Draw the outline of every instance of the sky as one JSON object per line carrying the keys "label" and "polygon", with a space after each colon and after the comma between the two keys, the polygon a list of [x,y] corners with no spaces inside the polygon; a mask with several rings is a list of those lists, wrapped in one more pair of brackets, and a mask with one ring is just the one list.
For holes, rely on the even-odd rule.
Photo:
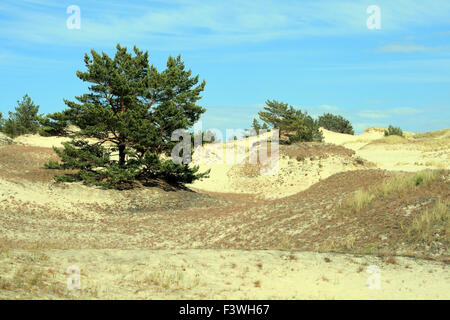
{"label": "sky", "polygon": [[[82,58],[93,49],[113,56],[118,43],[131,49],[135,45],[141,50],[149,52],[150,63],[163,71],[168,57],[180,55],[188,68],[207,83],[199,103],[208,111],[201,117],[203,130],[215,128],[222,130],[247,128],[268,99],[281,101],[308,112],[316,117],[326,112],[341,115],[350,120],[358,134],[370,126],[387,127],[390,123],[407,131],[420,132],[450,128],[450,0],[326,1],[315,0],[231,1],[143,1],[21,0],[1,0],[0,5],[0,110],[4,115],[13,109],[27,92],[43,114],[66,109],[63,99],[75,100],[77,96],[87,92],[88,85],[76,77],[76,70],[86,70]],[[73,28],[75,12],[67,9],[73,4],[80,9],[80,28]],[[374,4],[379,11],[368,11]]]}

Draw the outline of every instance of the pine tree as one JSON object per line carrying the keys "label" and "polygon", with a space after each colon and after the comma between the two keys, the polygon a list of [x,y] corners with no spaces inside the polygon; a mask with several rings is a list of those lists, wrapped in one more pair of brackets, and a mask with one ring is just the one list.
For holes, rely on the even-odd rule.
{"label": "pine tree", "polygon": [[6,134],[13,138],[17,136],[30,133],[33,134],[38,132],[39,126],[39,117],[38,113],[39,109],[39,106],[35,104],[27,94],[25,94],[21,101],[17,101],[17,105],[15,108],[15,112],[9,112],[9,117],[5,120],[3,124],[2,129]]}
{"label": "pine tree", "polygon": [[180,56],[167,58],[167,69],[160,72],[148,62],[148,52],[143,52],[134,46],[134,56],[118,44],[114,59],[104,53],[100,54],[93,50],[83,58],[87,71],[77,71],[77,76],[82,80],[91,84],[88,93],[76,97],[78,102],[64,100],[69,109],[63,111],[63,120],[79,127],[81,130],[72,134],[72,141],[64,144],[64,150],[54,149],[61,158],[63,164],[48,163],[47,168],[78,169],[77,174],[60,176],[56,180],[65,181],[82,180],[86,183],[100,185],[107,187],[128,188],[133,186],[136,180],[162,179],[174,183],[188,183],[207,176],[208,172],[198,174],[198,167],[190,167],[186,164],[177,164],[161,155],[169,156],[172,149],[179,142],[171,141],[171,133],[177,129],[188,129],[198,120],[205,109],[196,104],[205,86],[205,81],[198,84],[198,75],[191,78],[191,70],[186,70]]}
{"label": "pine tree", "polygon": [[39,132],[40,136],[64,136],[68,134],[67,129],[69,123],[66,119],[65,112],[57,112],[48,114],[39,118],[40,125]]}
{"label": "pine tree", "polygon": [[318,119],[319,126],[320,126],[328,130],[340,133],[350,134],[353,135],[354,131],[352,126],[348,120],[339,115],[335,115],[328,113],[326,113],[321,116]]}
{"label": "pine tree", "polygon": [[253,120],[252,127],[253,131],[254,130],[256,134],[259,134],[259,130],[261,129],[261,125],[255,117]]}
{"label": "pine tree", "polygon": [[4,120],[3,115],[1,111],[0,113],[0,132],[4,131],[3,130],[4,125],[5,121],[5,118]]}
{"label": "pine tree", "polygon": [[315,120],[307,113],[288,105],[287,103],[284,103],[273,100],[267,100],[264,107],[264,111],[260,111],[258,114],[260,118],[264,123],[262,129],[270,127],[280,129],[280,135],[288,136],[289,143],[309,141],[323,141],[323,136],[319,128],[318,122]]}
{"label": "pine tree", "polygon": [[266,111],[260,111],[258,114],[261,120],[274,128],[282,129],[288,125],[296,119],[296,110],[291,106],[286,103],[279,102],[274,100],[267,100],[264,109]]}

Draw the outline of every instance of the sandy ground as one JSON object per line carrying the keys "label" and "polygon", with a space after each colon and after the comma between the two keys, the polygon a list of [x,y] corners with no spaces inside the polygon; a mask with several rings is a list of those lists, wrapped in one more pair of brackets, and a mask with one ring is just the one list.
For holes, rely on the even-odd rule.
{"label": "sandy ground", "polygon": [[[0,291],[0,298],[37,298],[50,299],[54,298],[107,299],[450,299],[450,274],[447,266],[440,263],[404,258],[398,258],[389,263],[377,257],[315,253],[309,252],[219,250],[129,250],[45,250],[33,255],[28,252],[19,250],[10,252],[6,261],[10,263],[13,259],[17,267],[31,260],[35,261],[34,268],[27,272],[43,271],[52,275],[42,280],[51,290],[40,291],[22,291],[16,292]],[[67,278],[77,276],[66,274],[69,267],[80,270],[80,289],[69,290],[67,286]],[[2,273],[6,269],[5,256],[0,257]]]}
{"label": "sandy ground", "polygon": [[[0,231],[0,298],[57,299],[304,299],[450,299],[450,275],[447,263],[393,256],[388,260],[371,255],[356,255],[276,250],[243,250],[239,248],[269,248],[265,240],[270,237],[274,242],[316,225],[320,219],[313,216],[329,209],[343,191],[317,188],[319,182],[338,173],[374,168],[354,161],[359,157],[373,163],[379,168],[389,170],[417,171],[426,168],[450,168],[448,146],[444,140],[435,139],[427,146],[410,141],[396,144],[378,142],[384,138],[382,129],[375,128],[355,136],[340,134],[324,130],[325,142],[343,146],[355,151],[354,155],[335,154],[324,158],[308,158],[300,161],[281,153],[276,172],[260,171],[268,166],[248,167],[244,162],[249,159],[249,140],[206,146],[195,151],[194,159],[202,171],[211,169],[211,178],[190,185],[200,193],[174,193],[143,189],[133,193],[93,188],[77,184],[63,185],[50,182],[12,179],[13,171],[0,177]],[[40,137],[33,134],[14,139],[19,146],[51,148],[60,145],[68,138]],[[271,201],[265,206],[257,206],[254,198],[225,205],[205,192],[259,196]],[[81,291],[69,291],[66,286],[68,266],[78,266],[81,271]],[[36,243],[30,248],[1,246],[4,239]],[[225,151],[237,149],[232,163],[221,163]],[[379,270],[380,288],[369,289],[367,280],[378,276]],[[309,201],[304,190],[317,193]],[[62,242],[52,250],[45,243]],[[329,188],[340,186],[342,182],[338,179]],[[316,230],[312,228],[309,241],[313,238]],[[364,185],[363,178],[353,183]],[[222,242],[225,248],[237,249],[219,249]],[[205,157],[198,157],[203,152],[207,152]],[[216,247],[204,245],[213,242]],[[77,244],[70,247],[70,240]]]}
{"label": "sandy ground", "polygon": [[[394,171],[408,171],[412,172],[422,170],[428,168],[450,168],[450,155],[448,151],[450,144],[448,140],[444,143],[439,145],[434,148],[412,143],[386,144],[382,142],[378,143],[373,142],[384,138],[384,129],[380,128],[371,128],[359,135],[353,135],[341,134],[322,129],[324,136],[324,141],[344,146],[355,151],[357,155],[376,164],[377,168]],[[414,133],[406,133],[405,135],[409,141],[414,142]],[[441,140],[435,138],[434,141],[430,139],[427,143]]]}
{"label": "sandy ground", "polygon": [[292,195],[308,188],[314,184],[336,173],[341,172],[355,170],[368,167],[355,163],[355,157],[340,155],[335,155],[325,158],[309,158],[299,161],[286,155],[278,149],[274,149],[267,157],[267,162],[260,166],[256,165],[259,149],[251,147],[265,138],[269,140],[271,136],[270,131],[266,135],[229,142],[203,145],[194,150],[193,165],[198,165],[202,172],[210,170],[210,178],[197,181],[187,186],[194,189],[213,192],[242,193],[253,194],[265,199],[275,199]]}
{"label": "sandy ground", "polygon": [[[360,169],[362,166],[355,165],[349,157],[338,156],[322,159],[307,160],[300,163],[280,153],[278,157],[273,157],[274,162],[278,159],[276,168],[270,173],[256,174],[250,177],[242,173],[243,164],[250,159],[252,141],[247,138],[239,141],[206,145],[195,150],[193,159],[195,164],[200,166],[201,171],[211,170],[210,178],[190,184],[193,189],[216,192],[246,193],[257,194],[264,198],[269,199],[279,198],[291,195],[308,188],[319,181],[339,172]],[[434,148],[426,148],[422,145],[414,144],[412,139],[413,133],[405,133],[411,143],[395,144],[383,143],[384,129],[380,128],[370,128],[361,134],[355,135],[341,134],[322,129],[324,136],[324,142],[343,146],[356,152],[355,157],[359,157],[373,163],[378,168],[393,171],[406,171],[413,172],[431,168],[450,168],[450,156],[448,149],[450,142],[446,141]]]}

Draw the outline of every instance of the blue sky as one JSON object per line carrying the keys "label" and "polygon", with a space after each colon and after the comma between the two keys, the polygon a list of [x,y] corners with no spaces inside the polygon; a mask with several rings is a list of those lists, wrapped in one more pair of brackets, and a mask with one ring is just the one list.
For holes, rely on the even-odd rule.
{"label": "blue sky", "polygon": [[[27,92],[44,113],[65,109],[63,98],[70,99],[85,92],[88,86],[76,77],[75,70],[84,70],[83,55],[93,49],[113,55],[117,42],[130,48],[135,44],[142,50],[149,51],[151,63],[163,70],[168,56],[181,54],[186,66],[207,82],[201,103],[207,110],[202,119],[203,129],[247,128],[267,99],[283,101],[316,115],[328,112],[342,115],[351,121],[358,133],[370,126],[387,126],[391,123],[405,130],[417,132],[448,128],[450,120],[450,0],[422,1],[321,1],[317,0],[273,1],[133,1],[79,1],[1,0],[0,5],[0,111],[6,115]],[[370,30],[365,26],[370,14],[365,11],[370,4],[380,7],[381,29]],[[77,5],[81,10],[81,29],[67,29],[66,22],[70,15],[66,11],[70,5]]]}

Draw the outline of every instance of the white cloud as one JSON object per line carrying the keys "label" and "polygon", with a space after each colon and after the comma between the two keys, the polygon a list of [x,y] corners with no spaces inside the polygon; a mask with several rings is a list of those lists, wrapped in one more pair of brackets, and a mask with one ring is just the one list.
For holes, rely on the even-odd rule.
{"label": "white cloud", "polygon": [[[255,2],[249,1],[229,1],[225,3],[197,1],[171,1],[147,6],[140,3],[127,2],[127,5],[117,4],[101,1],[93,3],[79,0],[77,4],[81,9],[81,30],[66,30],[65,23],[67,16],[63,2],[45,6],[39,1],[29,1],[24,4],[11,1],[2,2],[0,10],[7,18],[0,21],[0,30],[7,30],[0,33],[0,37],[6,37],[12,40],[65,45],[90,44],[108,44],[125,39],[131,39],[134,43],[142,41],[151,42],[154,50],[171,48],[186,49],[236,43],[255,42],[284,38],[286,39],[307,36],[330,36],[364,34],[368,32],[365,22],[368,16],[365,10],[368,5],[347,0],[338,2],[298,1],[289,0],[284,2],[269,0]],[[399,1],[378,1],[381,8],[383,30],[407,30],[411,27],[442,22],[446,24],[450,8],[450,1],[437,1],[431,5],[422,1]],[[411,47],[407,50],[421,49]]]}

